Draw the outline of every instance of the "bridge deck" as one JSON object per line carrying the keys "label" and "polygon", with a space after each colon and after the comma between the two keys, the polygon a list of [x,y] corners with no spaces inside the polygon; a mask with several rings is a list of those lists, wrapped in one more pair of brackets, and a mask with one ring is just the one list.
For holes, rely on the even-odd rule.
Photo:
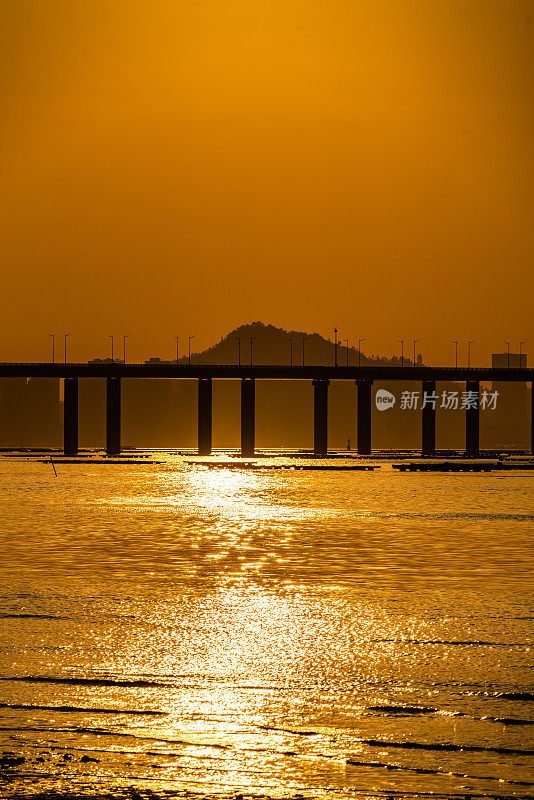
{"label": "bridge deck", "polygon": [[440,381],[514,381],[525,382],[534,380],[534,369],[520,368],[463,367],[397,366],[328,366],[240,365],[135,364],[41,363],[5,363],[0,363],[0,377],[57,377],[102,378],[111,377],[134,378],[168,378],[191,379],[205,378],[236,379],[243,378],[297,380],[327,379],[331,380],[414,381],[435,380]]}

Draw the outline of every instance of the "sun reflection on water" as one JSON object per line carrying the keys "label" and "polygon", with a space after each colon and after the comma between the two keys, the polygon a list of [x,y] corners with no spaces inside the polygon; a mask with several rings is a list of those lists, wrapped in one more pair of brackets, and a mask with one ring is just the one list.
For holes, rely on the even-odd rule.
{"label": "sun reflection on water", "polygon": [[[420,670],[416,654],[405,645],[406,637],[426,638],[440,634],[437,626],[391,615],[375,604],[347,602],[342,596],[311,600],[300,589],[276,593],[245,585],[217,589],[201,597],[192,594],[158,603],[118,646],[111,630],[108,641],[100,643],[110,655],[103,668],[106,675],[153,678],[168,684],[145,695],[148,705],[165,713],[166,717],[143,721],[122,730],[147,739],[143,750],[173,756],[165,764],[165,779],[187,786],[189,771],[213,785],[239,785],[242,791],[257,791],[261,785],[273,792],[287,791],[293,780],[300,786],[304,775],[314,773],[316,781],[324,768],[330,782],[340,768],[338,745],[349,729],[353,755],[366,750],[358,741],[366,735],[368,709],[386,702],[410,703],[413,688],[408,680],[398,681],[411,660],[414,675]],[[282,777],[273,778],[272,767],[287,758]],[[384,681],[402,684],[402,692],[384,691]]]}
{"label": "sun reflection on water", "polygon": [[[525,479],[469,481],[449,476],[315,473],[192,468],[178,458],[141,474],[118,465],[104,474],[79,467],[62,475],[62,482],[31,495],[32,472],[18,490],[21,501],[6,511],[6,530],[13,530],[3,575],[39,575],[42,581],[5,595],[6,646],[0,655],[3,698],[13,705],[1,709],[6,742],[11,734],[31,748],[55,747],[55,761],[69,748],[98,757],[100,762],[71,768],[69,787],[84,774],[126,786],[131,777],[138,788],[190,789],[210,793],[228,789],[279,796],[308,788],[317,794],[377,786],[391,793],[402,770],[402,788],[422,789],[415,770],[424,769],[425,790],[446,794],[451,785],[443,770],[496,776],[488,786],[473,778],[472,787],[481,793],[501,779],[525,776],[520,754],[513,764],[494,752],[403,750],[404,742],[470,744],[520,748],[527,729],[496,721],[525,714],[515,701],[496,697],[526,683],[526,613],[517,574],[528,580],[526,515],[518,522],[515,496],[506,486],[525,492]],[[463,778],[458,776],[452,788],[461,791]],[[489,515],[480,515],[484,496]],[[47,502],[47,528],[41,522]],[[24,681],[33,674],[40,682]]]}

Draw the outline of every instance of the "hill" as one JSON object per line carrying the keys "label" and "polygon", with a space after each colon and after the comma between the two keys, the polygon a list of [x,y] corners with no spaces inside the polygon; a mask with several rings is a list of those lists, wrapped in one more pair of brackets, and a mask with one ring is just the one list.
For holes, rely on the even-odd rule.
{"label": "hill", "polygon": [[[231,364],[239,361],[243,364],[263,364],[324,365],[333,364],[335,359],[335,345],[334,340],[325,339],[321,334],[283,329],[260,321],[242,325],[228,333],[215,345],[201,352],[192,353],[191,362],[199,364]],[[339,365],[360,365],[380,364],[385,366],[400,364],[400,359],[396,357],[390,359],[358,353],[357,343],[350,343],[348,349],[343,338],[338,344],[337,356]],[[187,362],[188,354],[180,358],[181,363]],[[405,364],[412,364],[409,359],[405,357]]]}

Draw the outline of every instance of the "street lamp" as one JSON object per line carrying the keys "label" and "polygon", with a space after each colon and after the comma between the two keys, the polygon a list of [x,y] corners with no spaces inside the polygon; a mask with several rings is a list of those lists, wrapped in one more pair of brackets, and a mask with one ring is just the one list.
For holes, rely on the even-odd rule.
{"label": "street lamp", "polygon": [[192,338],[195,338],[194,335],[190,335],[189,337],[188,335],[188,361],[189,367],[191,364],[191,342]]}
{"label": "street lamp", "polygon": [[522,365],[522,347],[525,343],[526,345],[526,341],[522,341],[524,342],[520,342],[519,355],[519,366],[521,369]]}
{"label": "street lamp", "polygon": [[52,364],[56,363],[55,362],[55,335],[56,334],[52,333],[48,335],[52,338]]}
{"label": "street lamp", "polygon": [[304,336],[302,340],[302,366],[306,365],[305,364],[305,343],[308,339],[309,337]]}
{"label": "street lamp", "polygon": [[334,358],[334,366],[336,367],[338,366],[337,355],[337,332],[338,332],[337,328],[334,328],[335,345]]}
{"label": "street lamp", "polygon": [[176,341],[176,364],[178,364],[179,358],[179,336],[175,336],[173,337]]}
{"label": "street lamp", "polygon": [[344,340],[346,344],[346,365],[348,368],[349,364],[349,340],[347,339],[345,340]]}
{"label": "street lamp", "polygon": [[470,358],[471,344],[475,342],[477,340],[469,340],[468,343],[468,368],[470,368]]}
{"label": "street lamp", "polygon": [[67,362],[67,339],[70,335],[71,334],[68,333],[64,334],[64,357],[65,365]]}
{"label": "street lamp", "polygon": [[453,340],[453,342],[455,345],[455,367],[458,368],[458,340]]}
{"label": "street lamp", "polygon": [[293,364],[293,341],[292,337],[289,337],[290,347],[290,365],[292,368]]}
{"label": "street lamp", "polygon": [[254,341],[256,337],[250,337],[250,366],[252,366],[253,362],[253,341]]}
{"label": "street lamp", "polygon": [[365,339],[363,338],[359,338],[358,341],[358,367],[362,366],[361,365],[361,342],[365,341]]}
{"label": "street lamp", "polygon": [[238,347],[238,364],[240,367],[241,363],[241,341],[240,337],[234,337],[234,340],[237,341]]}
{"label": "street lamp", "polygon": [[416,363],[416,343],[420,342],[422,340],[418,339],[413,339],[413,364],[415,367]]}
{"label": "street lamp", "polygon": [[507,368],[510,368],[510,343],[509,341],[505,341],[505,343],[507,347]]}
{"label": "street lamp", "polygon": [[397,340],[400,344],[401,342],[401,366],[403,366],[404,358],[404,340]]}
{"label": "street lamp", "polygon": [[124,336],[123,334],[123,363],[126,364],[126,340],[129,336],[129,334],[125,334]]}
{"label": "street lamp", "polygon": [[113,363],[114,357],[114,335],[108,335],[108,339],[109,337],[111,340],[111,360]]}

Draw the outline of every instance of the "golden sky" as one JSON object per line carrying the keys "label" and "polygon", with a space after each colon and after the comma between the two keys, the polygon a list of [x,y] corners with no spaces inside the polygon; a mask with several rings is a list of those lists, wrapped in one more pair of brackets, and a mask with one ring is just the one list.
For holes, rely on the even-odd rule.
{"label": "golden sky", "polygon": [[366,337],[366,353],[397,353],[399,338],[419,338],[426,363],[450,363],[455,353],[450,339],[474,339],[473,360],[486,364],[492,351],[504,351],[503,340],[528,340],[534,364],[533,298],[534,220],[534,0],[117,0],[0,0],[1,185],[0,238],[2,265],[1,361],[49,359],[49,332],[69,332],[72,360],[108,354],[108,334],[129,333],[129,359],[174,355],[174,335],[194,334],[197,348],[207,346],[238,324],[255,320],[327,335],[337,326],[343,338]]}

